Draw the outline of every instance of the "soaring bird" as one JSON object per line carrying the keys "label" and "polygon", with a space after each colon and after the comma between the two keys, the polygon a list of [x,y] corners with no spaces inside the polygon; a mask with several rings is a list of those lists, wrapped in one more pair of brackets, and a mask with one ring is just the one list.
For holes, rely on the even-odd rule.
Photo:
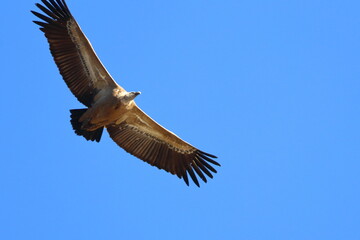
{"label": "soaring bird", "polygon": [[47,38],[52,56],[67,86],[79,101],[88,108],[70,110],[71,124],[76,134],[83,137],[87,140],[99,142],[105,127],[111,138],[122,148],[129,153],[146,162],[181,178],[189,185],[188,174],[196,185],[200,186],[197,176],[207,183],[206,175],[212,179],[212,172],[217,173],[211,164],[219,166],[221,165],[213,159],[217,156],[199,150],[160,125],[146,114],[135,104],[134,100],[141,92],[128,92],[116,83],[98,58],[91,44],[70,12],[68,7],[64,0],[41,0],[43,4],[35,4],[43,13],[30,11],[43,21],[34,21]]}

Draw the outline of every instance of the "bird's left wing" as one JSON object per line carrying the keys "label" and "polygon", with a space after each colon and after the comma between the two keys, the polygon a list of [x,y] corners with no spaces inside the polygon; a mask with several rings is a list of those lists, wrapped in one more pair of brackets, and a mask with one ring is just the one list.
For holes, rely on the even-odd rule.
{"label": "bird's left wing", "polygon": [[131,154],[148,163],[159,168],[176,175],[180,178],[183,178],[186,184],[189,185],[187,173],[198,187],[199,185],[196,174],[205,182],[207,182],[205,175],[212,178],[211,172],[216,173],[216,171],[209,163],[220,166],[220,164],[213,160],[216,156],[203,152],[187,143],[171,132],[164,128],[153,120],[135,105],[132,109],[128,111],[125,115],[114,124],[106,126],[110,136],[118,145]]}
{"label": "bird's left wing", "polygon": [[36,5],[44,14],[33,11],[30,11],[44,22],[34,21],[37,24],[41,26],[40,30],[44,32],[49,43],[51,52],[55,62],[58,67],[61,74],[68,87],[81,103],[82,103],[90,108],[95,96],[101,89],[109,87],[116,88],[123,90],[112,78],[103,65],[97,56],[92,46],[84,34],[69,10],[64,0],[42,0],[43,5],[37,3]]}

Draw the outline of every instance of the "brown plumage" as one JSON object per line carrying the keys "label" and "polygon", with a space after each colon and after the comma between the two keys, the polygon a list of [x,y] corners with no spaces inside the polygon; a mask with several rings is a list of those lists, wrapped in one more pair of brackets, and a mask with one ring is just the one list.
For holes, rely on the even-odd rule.
{"label": "brown plumage", "polygon": [[50,50],[56,64],[64,80],[71,91],[81,103],[89,108],[83,109],[71,109],[71,123],[76,134],[83,136],[88,140],[100,142],[104,126],[114,141],[121,147],[131,154],[146,162],[181,178],[189,185],[188,174],[197,186],[199,186],[198,177],[207,182],[206,176],[213,178],[212,173],[217,172],[210,164],[221,165],[213,160],[216,156],[203,152],[184,141],[157,123],[147,115],[135,104],[134,99],[140,92],[128,92],[116,83],[100,61],[88,40],[71,14],[64,0],[42,0],[43,5],[35,4],[44,14],[32,11],[32,13],[44,22],[34,21],[44,33],[50,46]]}

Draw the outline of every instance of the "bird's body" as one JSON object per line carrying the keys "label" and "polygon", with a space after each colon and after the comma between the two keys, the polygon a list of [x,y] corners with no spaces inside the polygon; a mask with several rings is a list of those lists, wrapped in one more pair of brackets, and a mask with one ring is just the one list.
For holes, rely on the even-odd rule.
{"label": "bird's body", "polygon": [[212,159],[216,156],[201,151],[183,140],[157,123],[142,111],[136,104],[134,100],[141,92],[128,92],[114,81],[97,56],[90,43],[71,14],[64,0],[42,0],[43,5],[39,4],[35,5],[47,15],[44,15],[33,11],[31,12],[45,22],[33,21],[41,26],[40,30],[44,32],[50,46],[50,50],[56,64],[68,87],[80,102],[88,108],[71,110],[71,123],[76,134],[83,136],[88,140],[100,142],[104,127],[109,133],[111,138],[122,148],[133,155],[152,165],[176,175],[188,184],[188,173],[197,186],[199,186],[196,173],[203,181],[207,182],[205,174],[212,179],[212,172],[217,172],[209,163],[220,166],[217,162]]}
{"label": "bird's body", "polygon": [[133,99],[137,96],[132,92],[119,91],[116,87],[115,89],[105,89],[99,92],[95,97],[94,104],[90,107],[87,110],[79,119],[79,123],[83,123],[82,129],[89,131],[93,131],[101,127],[109,125],[114,123],[118,120],[122,118],[129,111],[133,109],[136,105]]}

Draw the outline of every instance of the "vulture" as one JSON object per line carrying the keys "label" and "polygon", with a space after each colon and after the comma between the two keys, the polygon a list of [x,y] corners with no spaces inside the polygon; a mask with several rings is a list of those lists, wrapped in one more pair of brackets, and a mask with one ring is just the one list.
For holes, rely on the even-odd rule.
{"label": "vulture", "polygon": [[127,152],[157,168],[162,169],[182,179],[189,185],[188,174],[195,184],[200,187],[198,177],[206,183],[208,177],[213,178],[212,173],[216,173],[214,165],[221,166],[214,160],[216,156],[202,151],[189,144],[170,131],[161,126],[139,108],[134,100],[141,92],[128,92],[116,83],[98,58],[91,44],[72,15],[64,0],[41,0],[42,4],[36,3],[36,6],[43,12],[30,11],[37,17],[43,21],[34,21],[35,24],[39,25],[49,44],[50,51],[63,79],[78,101],[84,104],[87,108],[70,110],[71,124],[73,129],[77,135],[82,136],[87,140],[99,142],[105,127],[113,141]]}

